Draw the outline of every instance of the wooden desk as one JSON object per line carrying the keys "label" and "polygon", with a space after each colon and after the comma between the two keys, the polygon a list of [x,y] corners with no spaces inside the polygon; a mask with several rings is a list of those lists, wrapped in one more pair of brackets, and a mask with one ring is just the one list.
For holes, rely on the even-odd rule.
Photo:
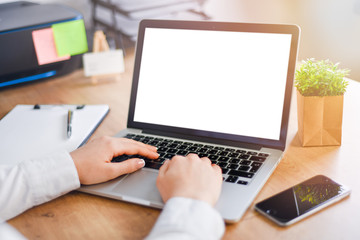
{"label": "wooden desk", "polygon": [[[317,147],[305,148],[301,147],[297,135],[296,97],[294,93],[291,109],[287,148],[283,159],[242,219],[238,223],[227,226],[224,239],[360,239],[360,229],[358,224],[360,217],[360,142],[358,138],[360,134],[360,83],[351,81],[345,96],[343,127],[343,142],[341,147]],[[48,203],[33,208],[8,222],[30,239],[141,239],[149,233],[159,214],[158,210],[118,201],[85,194],[74,191]],[[59,78],[4,90],[0,90],[0,118],[18,104],[34,104],[38,103],[47,104],[56,103],[81,104],[109,104],[112,110],[93,136],[113,135],[126,126],[131,84],[134,53],[129,50],[126,59],[126,72],[120,76],[100,79],[98,84],[93,85],[90,78],[85,78],[80,70],[64,77]],[[350,197],[290,227],[284,228],[278,227],[254,211],[253,204],[316,174],[324,174],[351,187],[353,191]]]}

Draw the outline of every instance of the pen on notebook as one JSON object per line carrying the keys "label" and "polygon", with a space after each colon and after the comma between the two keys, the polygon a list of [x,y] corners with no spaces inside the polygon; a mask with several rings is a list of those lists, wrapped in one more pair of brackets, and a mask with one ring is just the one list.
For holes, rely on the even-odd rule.
{"label": "pen on notebook", "polygon": [[67,137],[70,138],[72,133],[72,124],[73,112],[72,110],[68,110],[67,126]]}

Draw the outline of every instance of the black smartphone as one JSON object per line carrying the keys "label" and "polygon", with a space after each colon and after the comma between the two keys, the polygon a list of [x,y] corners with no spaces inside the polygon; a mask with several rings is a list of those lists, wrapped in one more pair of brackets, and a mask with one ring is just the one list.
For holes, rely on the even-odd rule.
{"label": "black smartphone", "polygon": [[254,209],[256,210],[276,223],[281,226],[287,226],[296,222],[308,216],[349,195],[351,191],[348,187],[338,183],[327,177],[322,175],[317,175],[305,181],[290,188],[275,195],[256,204]]}

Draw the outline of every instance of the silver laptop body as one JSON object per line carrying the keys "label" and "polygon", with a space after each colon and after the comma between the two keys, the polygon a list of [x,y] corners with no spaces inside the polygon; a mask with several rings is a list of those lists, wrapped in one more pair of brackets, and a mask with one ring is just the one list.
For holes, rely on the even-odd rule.
{"label": "silver laptop body", "polygon": [[[285,149],[291,94],[296,61],[299,35],[299,28],[294,25],[212,22],[153,20],[144,20],[140,23],[137,43],[131,96],[127,128],[118,133],[116,137],[125,137],[150,143],[157,139],[164,139],[172,143],[185,143],[209,153],[211,149],[225,154],[224,159],[220,156],[215,163],[222,164],[221,160],[230,159],[221,165],[234,167],[225,174],[221,195],[216,207],[227,223],[233,223],[239,221],[279,162]],[[147,167],[154,163],[147,163],[146,167],[132,174],[128,174],[106,183],[81,187],[80,191],[161,209],[164,205],[156,186],[157,169]],[[249,160],[239,159],[241,155]]]}

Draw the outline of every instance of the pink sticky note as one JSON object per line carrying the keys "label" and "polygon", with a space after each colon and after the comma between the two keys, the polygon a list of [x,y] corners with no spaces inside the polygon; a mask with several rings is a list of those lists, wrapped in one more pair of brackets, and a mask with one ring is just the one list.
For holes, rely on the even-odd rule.
{"label": "pink sticky note", "polygon": [[45,29],[37,30],[32,32],[32,35],[35,49],[37,57],[38,63],[40,65],[66,60],[70,59],[70,55],[63,56],[59,57],[57,54],[52,28],[47,28]]}

